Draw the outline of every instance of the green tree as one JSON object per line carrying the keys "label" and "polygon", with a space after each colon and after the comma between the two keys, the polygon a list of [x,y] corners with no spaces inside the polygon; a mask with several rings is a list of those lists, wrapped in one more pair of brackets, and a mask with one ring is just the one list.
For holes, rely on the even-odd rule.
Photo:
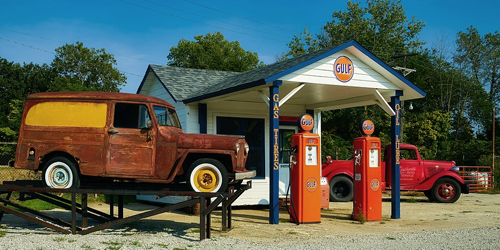
{"label": "green tree", "polygon": [[321,33],[314,37],[306,31],[299,36],[294,36],[291,42],[287,44],[290,50],[282,54],[281,59],[293,57],[322,48],[336,45],[351,40],[355,40],[384,61],[389,62],[391,57],[397,55],[406,54],[412,51],[419,50],[424,43],[418,39],[418,35],[424,26],[423,22],[414,18],[409,21],[400,1],[382,0],[368,0],[363,8],[360,3],[354,3],[349,0],[347,10],[343,11],[336,11],[332,14],[333,20],[327,23],[322,29]]}
{"label": "green tree", "polygon": [[190,41],[183,39],[179,41],[177,46],[172,47],[167,57],[169,61],[166,65],[178,67],[214,70],[240,72],[251,70],[264,65],[259,59],[257,53],[243,50],[238,41],[229,42],[219,31],[213,34],[194,36],[195,41]]}
{"label": "green tree", "polygon": [[6,142],[12,142],[17,140],[17,135],[19,128],[25,98],[31,93],[45,92],[49,90],[53,81],[56,76],[55,72],[47,64],[39,65],[31,63],[22,65],[18,63],[10,62],[3,58],[0,59],[0,140]]}
{"label": "green tree", "polygon": [[65,90],[80,91],[95,91],[118,92],[120,88],[126,81],[126,76],[113,66],[117,64],[113,55],[106,53],[104,49],[86,48],[80,41],[75,44],[67,44],[56,49],[56,55],[51,65],[58,74],[52,86],[51,91],[61,91]]}
{"label": "green tree", "polygon": [[[387,63],[392,64],[391,57],[421,50],[424,43],[418,39],[418,34],[424,26],[424,22],[414,19],[408,19],[400,1],[380,0],[368,0],[363,8],[360,3],[347,2],[348,8],[344,11],[335,11],[332,15],[333,20],[327,23],[317,35],[311,34],[306,30],[298,36],[294,36],[291,42],[287,44],[290,50],[276,57],[279,61],[315,51],[319,49],[340,44],[351,40],[355,40]],[[368,118],[373,120],[377,128],[375,136],[380,136],[383,146],[390,144],[390,117],[378,106],[363,107],[322,112],[322,132],[323,148],[333,147],[340,151],[339,147],[344,147],[346,141],[351,143],[354,138],[359,136],[359,125],[362,120]],[[352,154],[352,149],[343,153]]]}

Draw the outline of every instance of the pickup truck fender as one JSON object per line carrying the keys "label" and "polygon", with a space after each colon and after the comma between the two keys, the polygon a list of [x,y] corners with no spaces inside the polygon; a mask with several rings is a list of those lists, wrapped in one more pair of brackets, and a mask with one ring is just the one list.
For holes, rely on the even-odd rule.
{"label": "pickup truck fender", "polygon": [[326,176],[322,176],[327,178],[328,182],[335,176],[340,175],[344,175],[349,176],[352,180],[353,178],[353,172],[345,169],[339,169],[329,172]]}
{"label": "pickup truck fender", "polygon": [[417,185],[413,185],[401,187],[401,190],[406,190],[423,191],[430,190],[433,186],[435,182],[439,179],[444,177],[451,178],[455,180],[460,184],[462,191],[462,193],[468,193],[468,188],[464,181],[456,172],[450,171],[442,171],[428,178],[423,182]]}

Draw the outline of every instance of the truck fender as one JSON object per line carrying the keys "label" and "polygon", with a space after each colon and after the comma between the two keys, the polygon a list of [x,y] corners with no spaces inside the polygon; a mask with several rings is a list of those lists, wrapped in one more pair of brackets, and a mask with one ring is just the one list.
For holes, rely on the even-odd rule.
{"label": "truck fender", "polygon": [[322,176],[327,178],[328,182],[335,176],[340,175],[344,175],[349,176],[352,180],[353,178],[353,172],[345,170],[346,169],[337,169],[339,170],[335,170],[329,173],[325,176]]}
{"label": "truck fender", "polygon": [[462,188],[462,193],[467,193],[468,188],[466,188],[466,185],[464,181],[457,173],[450,171],[445,171],[438,173],[427,179],[423,182],[415,187],[415,189],[422,191],[429,190],[433,187],[435,182],[439,179],[445,177],[451,178],[456,180],[461,186]]}

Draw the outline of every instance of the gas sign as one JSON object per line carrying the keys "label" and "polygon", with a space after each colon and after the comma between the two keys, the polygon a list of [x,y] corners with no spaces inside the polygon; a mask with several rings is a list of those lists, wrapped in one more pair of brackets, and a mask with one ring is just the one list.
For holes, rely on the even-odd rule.
{"label": "gas sign", "polygon": [[334,68],[333,70],[336,77],[339,81],[343,82],[347,82],[351,80],[354,74],[354,66],[352,62],[348,57],[344,56],[340,56],[335,60],[334,64]]}

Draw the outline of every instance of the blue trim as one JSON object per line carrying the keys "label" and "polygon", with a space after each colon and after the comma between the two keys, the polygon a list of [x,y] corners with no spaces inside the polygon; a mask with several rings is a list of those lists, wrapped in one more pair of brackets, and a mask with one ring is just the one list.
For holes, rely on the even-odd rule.
{"label": "blue trim", "polygon": [[262,80],[256,80],[258,81],[251,82],[233,87],[225,89],[215,92],[199,96],[190,98],[183,100],[183,102],[187,104],[188,103],[199,101],[214,97],[220,96],[226,94],[227,94],[254,87],[264,85],[267,83]]}
{"label": "blue trim", "polygon": [[279,140],[279,88],[282,84],[282,81],[277,81],[272,84],[274,85],[269,87],[270,96],[269,107],[269,123],[270,121],[269,130],[269,167],[270,174],[269,197],[269,224],[279,224],[279,147],[280,149]]}
{"label": "blue trim", "polygon": [[265,78],[265,82],[268,83],[273,82],[278,79],[305,67],[325,58],[341,51],[353,45],[352,43],[356,43],[354,42],[356,41],[352,40],[351,41],[343,44],[315,57],[311,59],[296,65],[284,71],[282,71],[274,75]]}
{"label": "blue trim", "polygon": [[426,93],[421,89],[402,75],[395,70],[373,54],[357,42],[353,41],[354,43],[354,47],[355,47],[370,58],[372,60],[381,66],[386,70],[395,76],[404,83],[424,97],[426,96]]}
{"label": "blue trim", "polygon": [[136,94],[140,94],[140,91],[142,91],[142,88],[145,82],[148,75],[148,72],[151,70],[152,71],[151,65],[148,65],[148,67],[146,71],[139,87],[136,92]]}
{"label": "blue trim", "polygon": [[384,69],[393,75],[424,98],[427,94],[421,89],[391,67],[377,57],[361,45],[355,41],[352,40],[345,43],[324,52],[308,60],[293,66],[285,70],[264,78],[215,92],[182,100],[185,104],[198,101],[242,90],[275,82],[277,80],[282,77],[292,73],[325,58],[349,48],[350,47],[354,47]]}
{"label": "blue trim", "polygon": [[352,46],[354,47],[366,55],[372,60],[381,66],[407,85],[414,90],[424,97],[426,96],[426,93],[421,89],[403,76],[391,67],[377,57],[361,45],[355,41],[351,40],[326,52],[300,64],[294,66],[286,70],[274,75],[270,76],[265,79],[265,82],[268,83],[272,82],[280,78],[298,70],[314,63],[325,58],[348,48]]}
{"label": "blue trim", "polygon": [[[400,110],[401,112],[400,100],[399,95],[391,97],[391,107],[397,114],[391,117],[391,169],[391,219],[400,219],[400,175],[399,152],[399,146],[401,135],[401,125],[402,120]],[[396,94],[403,94],[401,90],[401,92]]]}
{"label": "blue trim", "polygon": [[171,93],[163,82],[162,82],[160,77],[159,77],[151,66],[152,65],[148,65],[148,68],[144,77],[137,91],[137,94],[139,94],[142,89],[143,86],[147,77],[149,74],[149,72],[152,72],[164,88],[165,90],[172,98],[176,103],[178,102],[174,96]]}
{"label": "blue trim", "polygon": [[199,129],[201,134],[207,134],[207,104],[203,103],[199,103],[198,106],[198,115]]}

